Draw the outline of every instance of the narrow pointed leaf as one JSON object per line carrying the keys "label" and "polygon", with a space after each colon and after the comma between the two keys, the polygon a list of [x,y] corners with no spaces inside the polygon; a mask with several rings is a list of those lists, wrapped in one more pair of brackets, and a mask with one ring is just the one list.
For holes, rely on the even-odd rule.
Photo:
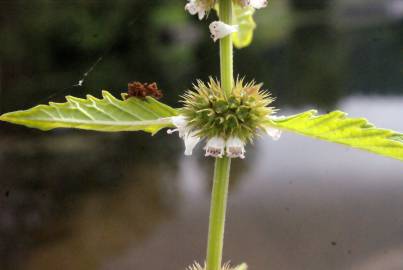
{"label": "narrow pointed leaf", "polygon": [[49,103],[49,105],[40,105],[24,111],[17,111],[4,114],[0,116],[0,120],[33,128],[37,128],[43,130],[49,130],[57,128],[74,128],[107,132],[130,131],[145,131],[154,134],[164,127],[173,127],[169,117],[177,115],[177,111],[174,109],[149,97],[142,99],[133,97],[125,100],[116,98],[107,91],[102,91],[103,99],[98,99],[90,95],[85,99],[67,96],[67,102],[63,103]]}
{"label": "narrow pointed leaf", "polygon": [[253,7],[242,7],[238,5],[235,5],[233,11],[233,24],[239,26],[239,31],[234,33],[233,34],[233,43],[236,48],[243,48],[248,46],[252,43],[254,29],[256,28],[256,24],[253,18],[253,15],[255,11]]}
{"label": "narrow pointed leaf", "polygon": [[332,142],[338,143],[365,150],[385,156],[401,160],[403,160],[403,134],[389,130],[377,128],[371,124],[364,118],[350,118],[346,117],[346,113],[340,111],[336,111],[322,115],[317,115],[316,111],[312,110],[300,114],[271,120],[270,126],[312,137]]}

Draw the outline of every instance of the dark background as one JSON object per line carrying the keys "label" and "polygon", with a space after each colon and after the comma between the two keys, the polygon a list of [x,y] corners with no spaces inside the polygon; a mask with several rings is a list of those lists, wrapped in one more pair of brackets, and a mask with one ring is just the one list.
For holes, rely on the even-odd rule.
{"label": "dark background", "polygon": [[[0,122],[0,270],[33,269],[183,269],[195,260],[203,262],[207,230],[209,197],[212,161],[203,158],[201,146],[191,158],[184,158],[182,142],[175,136],[167,136],[163,131],[153,137],[142,133],[105,134],[71,130],[57,130],[46,133]],[[278,143],[262,137],[247,149],[247,160],[233,163],[229,209],[224,256],[235,264],[246,260],[252,269],[403,270],[403,217],[403,167],[402,162],[286,133]],[[218,75],[218,46],[209,38],[208,22],[215,18],[214,14],[201,23],[183,11],[185,1],[152,0],[88,1],[4,1],[0,2],[0,113],[23,109],[50,101],[63,101],[66,94],[83,97],[88,93],[98,96],[103,88],[117,95],[125,90],[129,80],[156,81],[165,94],[163,102],[179,107],[178,98],[195,80]],[[235,51],[235,73],[263,83],[277,98],[275,105],[282,110],[278,114],[290,114],[314,107],[324,112],[339,108],[355,116],[365,116],[379,126],[403,131],[403,75],[403,0],[372,0],[272,0],[267,8],[256,12],[257,27],[253,44],[248,48]],[[83,78],[83,86],[76,85]]]}

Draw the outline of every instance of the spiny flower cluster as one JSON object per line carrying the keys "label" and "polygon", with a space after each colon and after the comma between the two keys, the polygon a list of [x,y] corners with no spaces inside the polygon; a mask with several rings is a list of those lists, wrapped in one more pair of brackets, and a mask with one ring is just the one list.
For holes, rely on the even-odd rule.
{"label": "spiny flower cluster", "polygon": [[[186,10],[192,15],[198,15],[199,20],[201,20],[208,14],[211,9],[213,9],[217,2],[217,0],[188,0],[188,2],[185,6],[185,10]],[[268,0],[233,0],[234,3],[243,7],[252,7],[256,9],[258,9],[263,8],[267,6]]]}
{"label": "spiny flower cluster", "polygon": [[246,83],[241,79],[236,80],[230,95],[226,96],[224,91],[221,87],[220,83],[211,77],[207,84],[199,80],[194,87],[194,91],[187,91],[183,97],[184,106],[181,110],[181,114],[188,120],[188,124],[190,128],[198,131],[197,136],[210,138],[219,137],[227,140],[232,137],[237,137],[243,141],[250,142],[258,130],[265,130],[264,125],[267,120],[267,116],[271,115],[274,111],[272,107],[267,107],[273,101],[269,93],[261,90],[261,84],[255,84],[254,82]]}
{"label": "spiny flower cluster", "polygon": [[[244,263],[235,267],[231,267],[229,263],[225,263],[222,267],[221,270],[247,270],[248,266]],[[206,270],[206,266],[202,267],[199,263],[195,262],[195,263],[187,268],[187,270]]]}
{"label": "spiny flower cluster", "polygon": [[273,100],[268,92],[261,90],[261,84],[255,84],[255,82],[245,83],[242,79],[238,79],[235,83],[229,95],[225,94],[219,82],[211,78],[209,82],[205,83],[199,80],[194,86],[194,90],[187,91],[183,97],[184,107],[180,109],[180,115],[172,118],[172,122],[177,128],[173,130],[168,130],[168,133],[179,132],[179,136],[185,141],[185,155],[191,155],[194,148],[202,138],[207,140],[205,148],[206,152],[205,156],[222,157],[225,155],[232,158],[245,158],[245,144],[252,141],[256,135],[266,133],[276,139],[281,135],[280,131],[269,127],[268,123],[271,116],[275,111],[273,107],[269,107]]}

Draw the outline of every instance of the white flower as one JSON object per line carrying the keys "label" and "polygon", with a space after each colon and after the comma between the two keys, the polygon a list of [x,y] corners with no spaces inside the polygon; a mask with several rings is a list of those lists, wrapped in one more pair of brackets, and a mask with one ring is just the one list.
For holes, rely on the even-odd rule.
{"label": "white flower", "polygon": [[267,134],[271,137],[272,137],[272,139],[276,141],[279,140],[282,134],[282,131],[278,129],[270,127],[266,127],[266,129],[265,130]]}
{"label": "white flower", "polygon": [[192,131],[187,125],[187,122],[185,117],[181,116],[174,116],[176,117],[171,117],[172,122],[176,127],[176,129],[169,129],[166,133],[171,134],[177,131],[179,133],[179,137],[184,140],[185,147],[185,151],[184,154],[188,156],[192,155],[193,150],[200,140],[200,137],[196,135],[197,133],[196,131]]}
{"label": "white flower", "polygon": [[241,2],[242,6],[246,7],[248,6],[252,7],[256,9],[260,9],[266,7],[268,3],[268,0],[241,0]]}
{"label": "white flower", "polygon": [[209,139],[204,149],[206,150],[205,157],[209,156],[222,158],[224,154],[225,144],[225,142],[223,138],[218,137],[214,137],[210,139]]}
{"label": "white flower", "polygon": [[[234,268],[230,266],[229,262],[227,262],[219,269],[222,270],[247,270],[248,268],[248,266],[244,263],[235,267]],[[195,262],[195,263],[187,268],[185,269],[188,270],[206,270],[206,264],[203,265],[205,266],[201,266],[199,263]]]}
{"label": "white flower", "polygon": [[245,157],[245,147],[244,149],[245,143],[240,138],[236,137],[230,137],[226,142],[226,153],[228,157],[233,158],[239,158],[244,159]]}
{"label": "white flower", "polygon": [[268,3],[268,0],[245,0],[248,1],[250,6],[256,9],[260,9],[266,7]]}
{"label": "white flower", "polygon": [[[282,134],[282,132],[281,130],[270,126],[266,126],[265,129],[266,133],[271,137],[272,137],[272,139],[276,141],[279,140]],[[285,116],[282,116],[270,115],[266,117],[270,120],[268,121],[277,120],[281,120],[285,119]]]}
{"label": "white flower", "polygon": [[199,0],[187,0],[189,1],[185,6],[185,10],[189,12],[191,15],[195,15],[198,14],[198,15],[199,20],[202,20],[206,13],[206,9],[202,2]]}
{"label": "white flower", "polygon": [[[230,262],[226,262],[220,269],[221,270],[247,270],[248,266],[244,263],[235,267],[231,267],[229,263]],[[202,267],[199,263],[195,262],[195,263],[187,268],[185,269],[188,270],[206,270],[206,266]]]}
{"label": "white flower", "polygon": [[220,21],[213,21],[209,26],[209,27],[212,39],[213,37],[214,42],[233,33],[238,31],[239,30],[239,26],[237,25],[229,25],[224,23]]}
{"label": "white flower", "polygon": [[184,137],[181,138],[184,140],[185,148],[185,152],[183,153],[187,156],[193,155],[192,154],[193,150],[200,140],[200,137],[196,136],[196,132],[193,131],[186,133]]}
{"label": "white flower", "polygon": [[172,130],[170,128],[167,132],[168,134],[172,134],[174,132],[178,131],[180,139],[181,138],[188,132],[187,126],[187,122],[185,117],[179,115],[179,116],[170,117],[172,122],[177,128]]}

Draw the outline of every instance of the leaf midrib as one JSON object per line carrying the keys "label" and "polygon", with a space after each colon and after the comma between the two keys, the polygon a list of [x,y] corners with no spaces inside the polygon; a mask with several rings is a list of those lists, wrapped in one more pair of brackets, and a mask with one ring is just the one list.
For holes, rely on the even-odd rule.
{"label": "leaf midrib", "polygon": [[49,119],[35,118],[31,119],[23,120],[16,118],[4,116],[5,117],[0,117],[0,120],[7,120],[7,119],[16,121],[25,122],[36,122],[51,123],[55,123],[60,122],[58,123],[87,124],[92,124],[110,126],[139,126],[154,125],[167,124],[171,124],[172,122],[170,118],[161,118],[154,120],[129,121],[116,121],[94,120],[76,120],[63,118],[57,119],[53,119],[51,122]]}

